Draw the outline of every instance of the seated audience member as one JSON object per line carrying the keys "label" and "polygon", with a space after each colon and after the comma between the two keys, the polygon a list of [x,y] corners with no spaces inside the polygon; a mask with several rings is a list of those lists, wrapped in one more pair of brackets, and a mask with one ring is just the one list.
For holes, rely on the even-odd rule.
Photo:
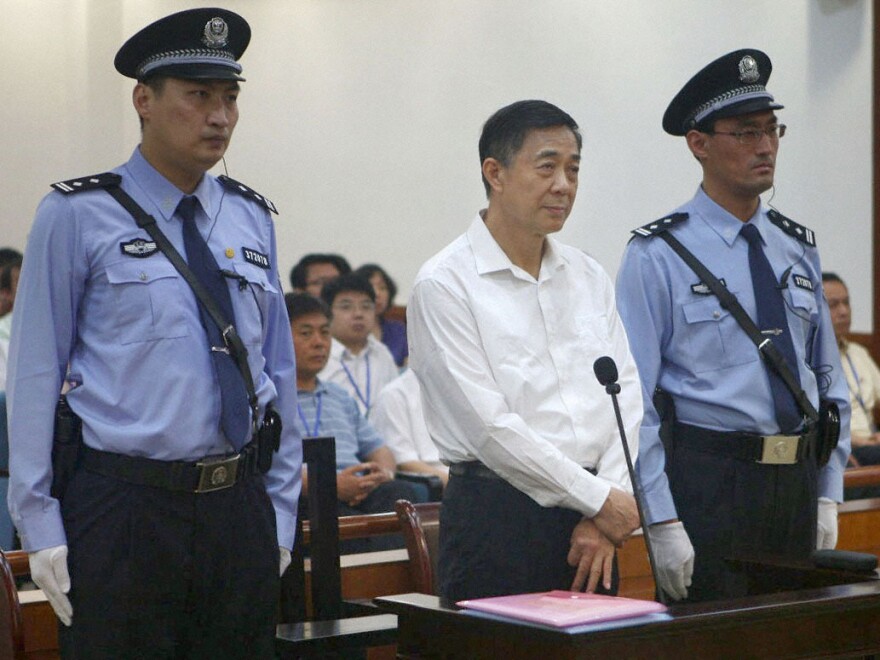
{"label": "seated audience member", "polygon": [[[321,380],[318,375],[327,363],[331,346],[330,313],[324,302],[307,294],[286,294],[285,299],[290,319],[296,359],[298,400],[296,424],[303,437],[333,436],[336,445],[338,512],[340,516],[366,514],[393,511],[396,500],[425,501],[426,493],[419,486],[394,479],[395,462],[393,455],[371,424],[361,413],[357,404],[348,393],[334,383]],[[379,537],[374,539],[360,539],[344,544],[344,552],[374,551],[402,546],[402,540],[395,537]],[[303,493],[307,491],[308,477],[304,468],[303,477]]]}
{"label": "seated audience member", "polygon": [[295,293],[305,292],[315,297],[320,297],[322,288],[326,283],[339,276],[351,273],[352,269],[347,260],[340,255],[332,254],[311,253],[304,256],[292,269],[290,275],[291,285]]}
{"label": "seated audience member", "polygon": [[[0,272],[10,265],[15,266],[20,270],[22,262],[22,253],[14,248],[8,247],[4,247],[0,249]],[[0,317],[7,315],[12,309],[15,293],[5,289],[0,291]]]}
{"label": "seated audience member", "polygon": [[880,436],[875,420],[875,410],[880,402],[880,370],[866,349],[860,345],[847,339],[851,322],[851,310],[848,290],[841,278],[834,273],[827,272],[822,274],[824,294],[829,306],[833,327],[840,351],[842,367],[848,384],[851,401],[851,437],[853,458],[859,465],[880,464]]}
{"label": "seated audience member", "polygon": [[383,389],[380,393],[372,410],[371,421],[384,440],[396,459],[398,468],[403,471],[438,475],[445,489],[449,476],[449,468],[440,461],[439,453],[429,434],[423,414],[419,381],[412,370],[408,370]]}
{"label": "seated audience member", "polygon": [[12,313],[19,275],[23,259],[19,253],[18,256],[12,255],[6,263],[0,263],[0,308],[6,310],[0,317],[0,391],[5,391],[8,352],[11,335]]}
{"label": "seated audience member", "polygon": [[385,318],[386,312],[392,307],[397,291],[396,284],[386,271],[376,264],[365,264],[356,270],[355,273],[364,277],[369,281],[374,290],[376,298],[376,324],[373,331],[374,336],[385,344],[391,352],[396,364],[400,367],[405,366],[408,354],[406,327],[404,323],[397,320]]}
{"label": "seated audience member", "polygon": [[336,383],[341,386],[355,398],[362,413],[367,416],[378,394],[384,387],[398,376],[398,369],[388,348],[373,336],[372,331],[375,321],[375,294],[369,281],[357,275],[343,275],[324,286],[321,299],[330,307],[331,315],[330,329],[333,339],[329,362],[320,375],[323,381]]}

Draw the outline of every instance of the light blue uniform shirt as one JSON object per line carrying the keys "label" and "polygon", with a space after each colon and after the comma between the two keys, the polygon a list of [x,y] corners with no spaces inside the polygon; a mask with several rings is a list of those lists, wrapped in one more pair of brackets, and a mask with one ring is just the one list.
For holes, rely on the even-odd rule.
{"label": "light blue uniform shirt", "polygon": [[[69,405],[82,418],[84,444],[99,450],[163,460],[194,460],[233,451],[220,429],[220,395],[206,335],[192,291],[161,251],[139,257],[124,248],[137,239],[152,240],[104,189],[65,195],[53,191],[41,201],[29,238],[17,296],[10,351],[9,385],[10,467],[10,510],[25,549],[31,551],[67,543],[57,501],[49,496],[54,412],[67,367],[75,386],[68,394]],[[195,218],[221,268],[231,270],[247,279],[246,287],[229,279],[237,329],[246,346],[261,410],[272,401],[284,424],[281,447],[264,479],[276,512],[279,545],[293,546],[301,469],[301,440],[294,423],[296,406],[295,363],[288,318],[278,277],[274,229],[268,211],[257,202],[228,190],[214,177],[206,173],[194,193],[202,205]],[[155,170],[136,148],[130,160],[114,171],[122,176],[122,187],[151,216],[179,252],[185,256],[180,219],[173,215],[183,193]],[[255,252],[268,258],[268,268],[253,264]]]}
{"label": "light blue uniform shirt", "polygon": [[[656,386],[673,395],[678,422],[714,430],[747,432],[764,435],[779,433],[767,369],[746,333],[712,293],[699,285],[699,278],[660,237],[638,238],[628,243],[619,272],[616,285],[618,306],[642,380],[645,415],[641,429],[637,468],[647,502],[647,519],[651,523],[677,518],[664,468],[665,454],[659,436],[659,418],[651,400]],[[850,449],[849,425],[850,403],[829,314],[822,287],[818,250],[790,236],[771,223],[762,204],[750,221],[758,228],[764,243],[764,251],[779,281],[786,276],[783,294],[802,387],[818,410],[820,393],[838,404],[841,414],[841,437],[836,451],[819,475],[819,495],[842,501],[842,474]],[[739,233],[744,224],[708,197],[700,188],[693,199],[675,211],[688,213],[690,217],[670,230],[737,298],[750,317],[756,319],[756,307],[748,261],[748,243]]]}
{"label": "light blue uniform shirt", "polygon": [[[370,454],[386,444],[360,410],[357,401],[338,385],[331,382],[323,382],[319,380],[316,389],[312,391],[298,390],[298,396],[302,417],[297,415],[298,432],[303,436],[326,436],[335,438],[337,471],[365,461]],[[318,402],[320,398],[320,417],[318,417]]]}

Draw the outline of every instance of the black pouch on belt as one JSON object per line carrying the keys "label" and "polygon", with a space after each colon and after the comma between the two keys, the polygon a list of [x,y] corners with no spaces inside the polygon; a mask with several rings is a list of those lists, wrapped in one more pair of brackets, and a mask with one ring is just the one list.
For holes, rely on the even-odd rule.
{"label": "black pouch on belt", "polygon": [[262,424],[258,432],[258,450],[257,463],[260,473],[266,473],[271,468],[273,453],[278,451],[280,444],[280,440],[282,427],[282,423],[279,414],[269,405],[265,412]]}
{"label": "black pouch on belt", "polygon": [[658,414],[660,421],[659,435],[665,451],[667,466],[671,464],[674,451],[673,429],[676,421],[675,408],[674,402],[670,394],[658,387],[654,390],[653,400],[653,404]]}
{"label": "black pouch on belt", "polygon": [[832,401],[824,399],[820,401],[816,450],[816,459],[818,467],[822,467],[827,464],[839,441],[840,427],[840,418],[838,406]]}
{"label": "black pouch on belt", "polygon": [[64,395],[62,395],[56,407],[52,451],[52,465],[53,473],[51,489],[51,496],[61,501],[77,466],[82,438],[82,426],[80,418],[71,410]]}

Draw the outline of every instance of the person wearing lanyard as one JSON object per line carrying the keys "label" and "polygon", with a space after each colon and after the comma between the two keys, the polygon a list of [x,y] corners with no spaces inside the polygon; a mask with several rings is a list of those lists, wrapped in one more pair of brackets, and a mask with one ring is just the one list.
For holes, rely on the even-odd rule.
{"label": "person wearing lanyard", "polygon": [[328,364],[320,375],[322,381],[337,383],[355,399],[362,413],[367,417],[380,391],[399,375],[398,369],[388,348],[372,334],[375,321],[375,293],[367,278],[349,273],[333,280],[324,286],[321,296],[330,309],[332,315],[330,328],[333,340]]}
{"label": "person wearing lanyard", "polygon": [[852,455],[858,465],[871,465],[880,464],[880,433],[877,426],[875,414],[880,400],[880,369],[867,350],[862,346],[847,339],[850,330],[851,318],[851,308],[848,287],[836,273],[824,272],[822,278],[825,297],[828,303],[844,371],[849,389],[852,407],[850,426],[851,431]]}
{"label": "person wearing lanyard", "polygon": [[[393,454],[371,424],[361,412],[355,400],[337,384],[321,380],[318,375],[327,363],[331,346],[330,313],[324,302],[307,294],[288,293],[285,297],[296,356],[298,401],[297,406],[298,429],[303,437],[334,437],[336,445],[338,514],[342,516],[393,511],[398,498],[420,503],[427,498],[424,489],[414,484],[394,479],[396,463]],[[377,551],[401,546],[400,540],[390,536],[359,539],[343,543],[343,552]],[[307,490],[308,476],[304,468],[303,473],[304,490]]]}

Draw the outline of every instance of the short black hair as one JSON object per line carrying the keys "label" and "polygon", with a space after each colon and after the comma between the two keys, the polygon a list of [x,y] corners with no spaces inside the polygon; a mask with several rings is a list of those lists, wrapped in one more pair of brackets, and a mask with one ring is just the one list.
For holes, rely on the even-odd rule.
{"label": "short black hair", "polygon": [[372,286],[368,280],[360,275],[350,273],[339,277],[324,285],[321,294],[322,300],[331,308],[335,299],[339,294],[347,292],[357,292],[366,294],[375,303],[375,292]]}
{"label": "short black hair", "polygon": [[314,313],[321,313],[329,320],[331,315],[330,311],[326,303],[320,299],[305,293],[287,293],[284,297],[288,315],[291,322],[303,316]]}
{"label": "short black hair", "polygon": [[0,291],[9,291],[12,287],[12,274],[16,269],[20,269],[23,263],[23,259],[20,254],[16,257],[14,257],[0,265]]}
{"label": "short black hair", "polygon": [[398,291],[396,283],[380,265],[373,263],[367,263],[354,270],[355,274],[360,275],[369,281],[375,274],[379,274],[384,280],[389,293],[388,307],[390,308]]}
{"label": "short black hair", "polygon": [[827,282],[834,282],[842,284],[844,286],[846,286],[845,282],[834,272],[827,271],[822,273],[822,280],[823,284]]}
{"label": "short black hair", "polygon": [[306,289],[308,269],[311,265],[321,263],[330,263],[339,271],[340,275],[345,275],[351,273],[352,269],[348,261],[340,255],[332,253],[311,253],[302,257],[298,263],[293,267],[290,273],[290,282],[293,289]]}
{"label": "short black hair", "polygon": [[[479,153],[481,168],[483,162],[490,157],[509,167],[514,157],[520,150],[529,131],[565,126],[572,131],[576,139],[579,152],[582,147],[582,138],[577,124],[571,116],[553,104],[540,100],[523,100],[506,106],[495,112],[484,124],[479,143]],[[483,174],[482,179],[488,197],[491,190],[489,183]]]}
{"label": "short black hair", "polygon": [[18,262],[16,263],[21,264],[23,255],[19,250],[11,247],[2,247],[0,250],[0,268],[8,264]]}
{"label": "short black hair", "polygon": [[[145,85],[151,89],[157,98],[163,94],[169,76],[156,73],[158,74],[151,75],[143,79],[138,79],[138,82]],[[142,131],[144,127],[144,121],[142,116],[138,115],[139,124]]]}

